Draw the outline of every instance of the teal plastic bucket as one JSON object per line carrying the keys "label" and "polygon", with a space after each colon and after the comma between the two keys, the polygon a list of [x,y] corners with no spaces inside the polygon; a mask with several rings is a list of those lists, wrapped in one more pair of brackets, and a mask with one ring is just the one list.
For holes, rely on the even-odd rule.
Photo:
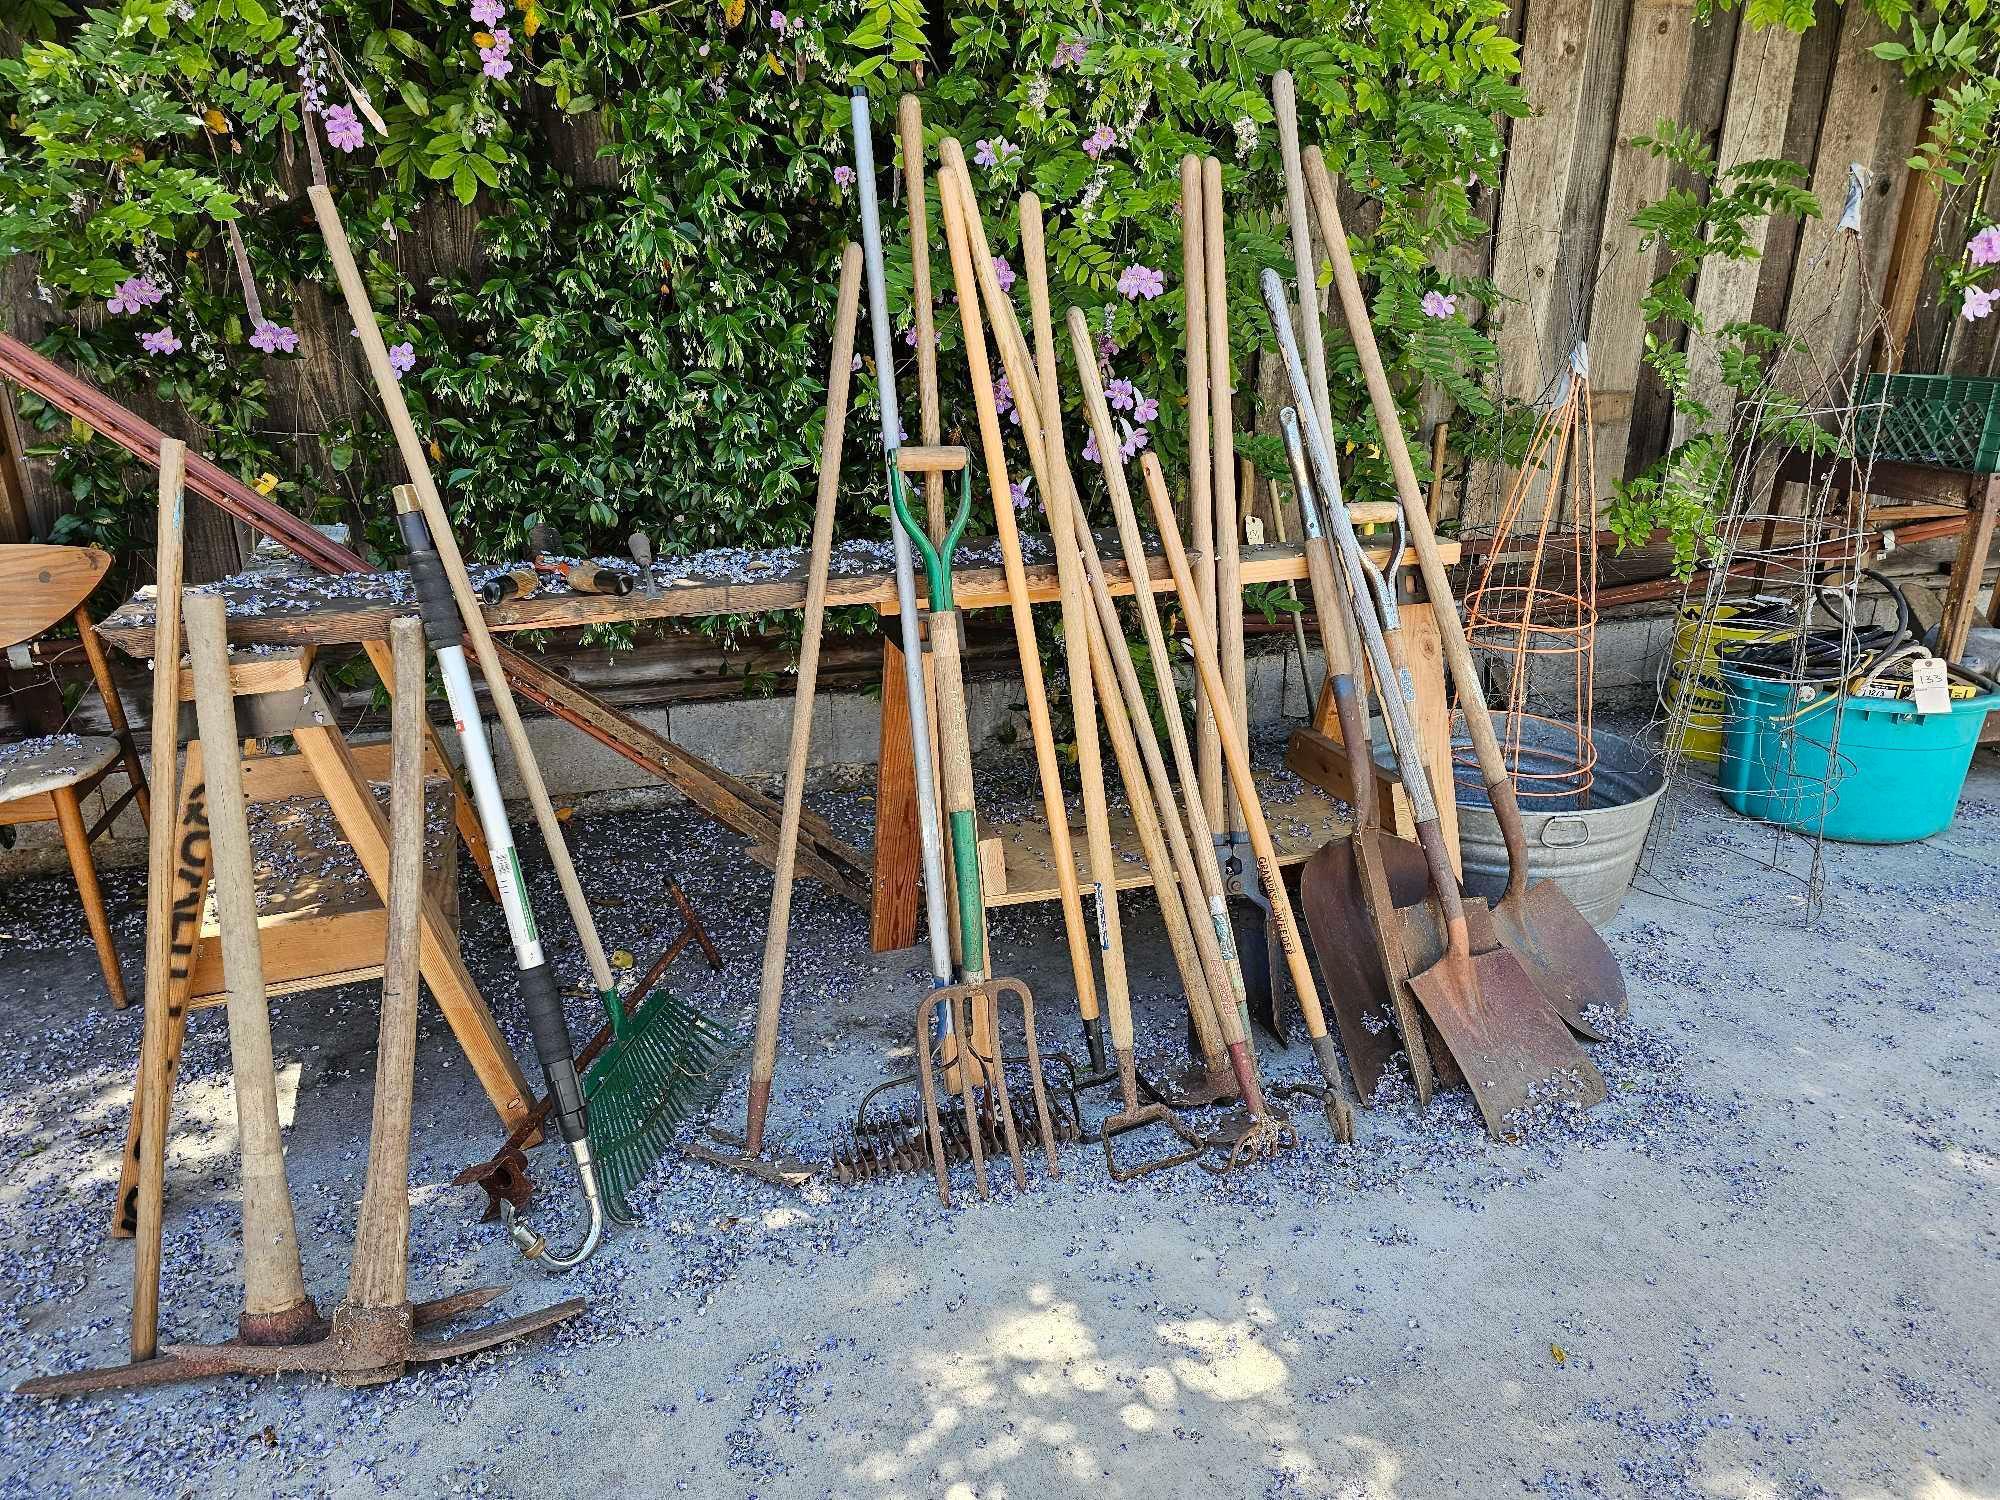
{"label": "teal plastic bucket", "polygon": [[1726,704],[1720,774],[1722,799],[1734,810],[1766,822],[1844,842],[1891,844],[1924,840],[1950,827],[1987,711],[2000,704],[2000,694],[1954,701],[1950,713],[1918,715],[1907,701],[1847,696],[1840,718],[1837,748],[1833,745],[1836,711],[1793,686],[1724,668]]}

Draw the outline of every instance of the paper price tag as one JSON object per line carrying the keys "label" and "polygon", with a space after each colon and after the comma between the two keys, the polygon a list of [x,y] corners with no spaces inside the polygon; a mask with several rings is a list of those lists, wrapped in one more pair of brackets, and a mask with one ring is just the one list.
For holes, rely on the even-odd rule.
{"label": "paper price tag", "polygon": [[1915,662],[1912,672],[1913,697],[1917,711],[1921,714],[1951,713],[1951,701],[1948,676],[1945,663],[1937,657],[1924,657]]}
{"label": "paper price tag", "polygon": [[1263,519],[1253,514],[1244,516],[1245,543],[1253,548],[1264,544],[1264,524]]}

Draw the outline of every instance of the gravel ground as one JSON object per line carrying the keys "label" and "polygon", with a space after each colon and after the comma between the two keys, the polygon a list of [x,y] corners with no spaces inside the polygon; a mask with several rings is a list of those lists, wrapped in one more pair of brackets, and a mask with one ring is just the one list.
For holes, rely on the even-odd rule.
{"label": "gravel ground", "polygon": [[[795,1194],[674,1160],[637,1195],[641,1222],[560,1281],[523,1265],[453,1173],[494,1149],[500,1132],[441,1020],[427,1007],[420,1041],[411,1284],[419,1298],[504,1281],[503,1314],[581,1292],[589,1312],[534,1342],[352,1394],[322,1381],[225,1382],[59,1404],[0,1396],[0,1496],[74,1494],[906,1496],[1601,1496],[1967,1500],[1999,1496],[2000,1093],[1990,922],[2000,879],[2000,769],[1982,757],[1955,828],[1922,847],[1829,849],[1826,914],[1810,932],[1785,919],[1755,831],[1696,793],[1611,933],[1632,987],[1633,1019],[1594,1055],[1611,1088],[1602,1108],[1537,1120],[1526,1146],[1489,1143],[1465,1094],[1379,1099],[1350,1148],[1307,1118],[1297,1151],[1224,1180],[1191,1168],[1120,1186],[1092,1146],[1067,1150],[1061,1179],[946,1212],[919,1176]],[[125,1342],[131,1247],[106,1240],[140,1018],[108,1009],[70,886],[52,878],[0,888],[0,1244],[0,1378],[117,1360]],[[924,986],[922,950],[871,956],[856,915],[808,885],[798,897],[774,1140],[808,1159],[834,1148],[863,1089],[907,1065],[909,1012]],[[669,858],[728,961],[720,975],[685,955],[673,987],[721,1023],[748,1032],[770,880],[684,809],[574,820],[607,942],[647,963],[673,931],[657,893]],[[311,1285],[323,1310],[339,1299],[365,1155],[376,995],[358,986],[273,1003],[291,1177]],[[193,1018],[170,1151],[164,1325],[174,1341],[227,1338],[240,1305],[234,1134],[223,1016]],[[1045,1046],[1075,1035],[1053,909],[996,914],[995,953],[1039,995]],[[1170,1065],[1182,1025],[1151,898],[1127,904],[1143,1056]],[[524,1059],[499,914],[467,884],[467,953]],[[574,1223],[558,1148],[540,1150],[534,1221],[557,1237]],[[143,892],[134,871],[106,881],[122,946],[137,979]],[[834,788],[816,802],[850,837],[866,838],[866,797]],[[1306,1077],[1308,1054],[1265,1044],[1268,1074]],[[740,1119],[740,1078],[718,1108]]]}

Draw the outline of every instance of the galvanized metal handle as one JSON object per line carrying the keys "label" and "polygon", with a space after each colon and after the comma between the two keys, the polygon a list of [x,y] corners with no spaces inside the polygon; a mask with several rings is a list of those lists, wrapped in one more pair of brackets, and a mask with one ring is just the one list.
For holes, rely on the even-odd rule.
{"label": "galvanized metal handle", "polygon": [[1590,841],[1589,821],[1579,814],[1559,814],[1551,817],[1543,826],[1539,834],[1539,841],[1547,848],[1567,848],[1580,847]]}

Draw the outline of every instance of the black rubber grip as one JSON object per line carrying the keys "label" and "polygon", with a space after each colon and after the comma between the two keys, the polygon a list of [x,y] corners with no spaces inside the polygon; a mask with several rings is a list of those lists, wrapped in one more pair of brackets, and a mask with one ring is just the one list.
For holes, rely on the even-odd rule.
{"label": "black rubber grip", "polygon": [[433,544],[423,515],[419,512],[402,512],[397,519],[407,550],[406,564],[410,572],[428,645],[435,651],[459,644],[462,635],[463,625],[442,561]]}
{"label": "black rubber grip", "polygon": [[519,972],[519,981],[538,1060],[542,1066],[564,1139],[572,1143],[587,1134],[587,1121],[581,1084],[572,1053],[572,1045],[555,979],[547,963]]}

